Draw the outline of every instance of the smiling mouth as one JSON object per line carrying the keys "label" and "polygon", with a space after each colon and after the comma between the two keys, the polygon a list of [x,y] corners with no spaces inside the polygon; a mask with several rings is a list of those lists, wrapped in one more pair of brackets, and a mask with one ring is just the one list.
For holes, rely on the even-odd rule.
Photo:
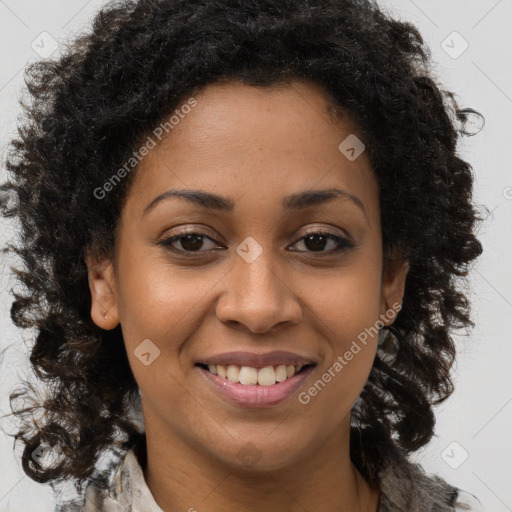
{"label": "smiling mouth", "polygon": [[234,383],[245,385],[271,386],[287,380],[303,372],[308,368],[316,366],[314,363],[303,365],[281,365],[267,366],[260,368],[256,368],[248,366],[230,365],[209,365],[202,363],[196,363],[196,366],[200,367],[214,375]]}

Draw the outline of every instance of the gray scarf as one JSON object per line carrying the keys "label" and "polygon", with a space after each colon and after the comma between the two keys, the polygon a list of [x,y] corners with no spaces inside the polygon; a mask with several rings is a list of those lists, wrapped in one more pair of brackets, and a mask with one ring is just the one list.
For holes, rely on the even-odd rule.
{"label": "gray scarf", "polygon": [[351,426],[351,459],[358,470],[371,485],[377,485],[382,492],[379,504],[378,512],[452,512],[466,509],[462,506],[454,507],[460,490],[437,476],[430,476],[426,474],[421,465],[411,462],[407,456],[406,452],[387,436],[385,430],[380,426],[372,428],[367,427],[363,429],[356,426]]}
{"label": "gray scarf", "polygon": [[388,460],[385,467],[379,472],[379,482],[382,495],[378,512],[453,512],[458,489],[452,486],[438,476],[428,476],[420,465],[403,460],[398,465],[396,460]]}

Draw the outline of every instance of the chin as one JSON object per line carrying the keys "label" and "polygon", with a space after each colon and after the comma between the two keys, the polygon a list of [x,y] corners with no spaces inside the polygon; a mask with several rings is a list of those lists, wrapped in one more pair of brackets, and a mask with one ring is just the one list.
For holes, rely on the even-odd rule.
{"label": "chin", "polygon": [[285,440],[276,435],[274,439],[270,439],[271,435],[267,436],[263,434],[259,436],[252,436],[244,435],[242,440],[235,443],[232,439],[224,452],[222,453],[217,452],[213,454],[217,459],[221,459],[224,464],[232,468],[236,468],[237,472],[244,471],[251,474],[262,472],[277,471],[298,464],[305,456],[305,454],[297,452],[297,446],[303,447],[303,436],[299,439],[292,438],[287,434]]}

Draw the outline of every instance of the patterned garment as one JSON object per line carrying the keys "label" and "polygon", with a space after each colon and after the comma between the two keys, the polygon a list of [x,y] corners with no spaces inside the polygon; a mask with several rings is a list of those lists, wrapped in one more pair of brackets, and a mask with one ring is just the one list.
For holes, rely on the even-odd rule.
{"label": "patterned garment", "polygon": [[[382,492],[377,512],[485,512],[477,498],[467,492],[452,486],[437,476],[427,476],[419,465],[408,462],[400,465],[389,463],[380,475],[380,488]],[[84,499],[81,502],[56,506],[55,512],[164,512],[155,501],[144,479],[144,475],[134,450],[130,449],[118,465],[105,472],[87,487]]]}

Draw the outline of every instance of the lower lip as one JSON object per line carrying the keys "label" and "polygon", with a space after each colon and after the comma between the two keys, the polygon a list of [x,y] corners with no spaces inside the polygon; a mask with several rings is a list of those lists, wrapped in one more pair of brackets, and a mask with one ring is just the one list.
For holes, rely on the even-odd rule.
{"label": "lower lip", "polygon": [[233,382],[213,374],[207,370],[198,366],[201,373],[213,387],[231,402],[238,406],[252,408],[262,408],[279,404],[294,394],[300,387],[306,378],[311,374],[315,367],[313,366],[307,368],[303,371],[284,381],[270,386],[252,385],[245,385]]}

